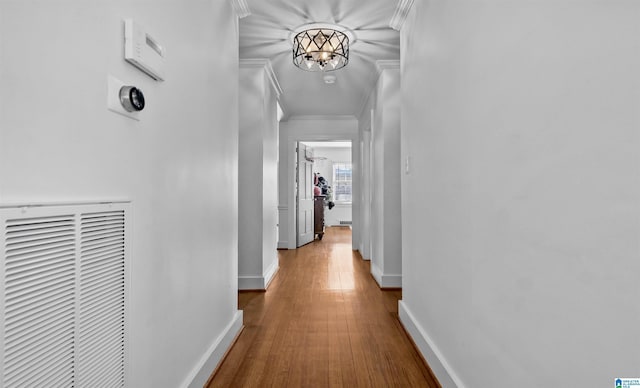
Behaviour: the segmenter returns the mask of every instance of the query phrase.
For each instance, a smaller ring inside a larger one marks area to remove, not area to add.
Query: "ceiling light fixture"
[[[320,72],[337,70],[347,65],[349,58],[349,48],[350,38],[347,30],[339,26],[329,25],[315,24],[303,26],[302,30],[296,31],[293,40],[293,61],[296,66],[304,70]]]

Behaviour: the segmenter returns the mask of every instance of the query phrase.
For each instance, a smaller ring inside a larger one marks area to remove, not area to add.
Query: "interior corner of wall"
[[[372,261],[370,266],[371,268],[371,273],[373,277],[377,283],[379,287],[382,287],[382,272],[380,268]]]

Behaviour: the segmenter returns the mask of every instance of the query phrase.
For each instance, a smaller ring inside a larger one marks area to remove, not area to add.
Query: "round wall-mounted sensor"
[[[133,86],[128,86],[126,85],[121,87],[119,95],[120,95],[120,101],[123,107],[126,111],[131,112],[140,111],[144,109],[145,105],[145,100],[144,95],[141,90]]]

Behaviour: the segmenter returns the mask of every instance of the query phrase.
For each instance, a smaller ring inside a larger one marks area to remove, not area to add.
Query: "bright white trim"
[[[181,386],[181,388],[202,388],[206,383],[213,372],[221,361],[225,354],[232,344],[234,339],[240,332],[243,326],[243,311],[238,310],[223,332],[212,344],[188,376]]]
[[[398,60],[378,60],[375,62],[377,73],[377,78],[379,78],[383,71],[389,69],[400,69],[400,61]]]
[[[275,275],[279,269],[278,261],[276,259],[273,264],[264,272],[262,276],[246,275],[242,275],[238,276],[238,290],[266,290]]]
[[[404,301],[400,299],[398,307],[399,318],[401,323],[409,335],[428,364],[438,380],[443,387],[460,388],[466,388],[451,366],[430,337],[417,321]]]
[[[321,115],[302,115],[298,116],[293,116],[289,117],[287,121],[302,120],[318,121],[323,120],[331,121],[344,120],[353,120],[357,121],[357,117],[352,115],[329,115],[325,116]],[[334,135],[330,140],[333,140]]]
[[[238,290],[265,290],[265,280],[263,276],[250,276],[242,275],[238,277]]]
[[[276,94],[276,98],[279,99],[283,92],[278,80],[272,67],[270,59],[258,58],[248,58],[246,59],[240,59],[239,64],[241,68],[263,68],[265,71]]]
[[[395,30],[400,31],[405,22],[408,15],[415,0],[400,0],[397,5],[396,9],[389,23],[390,27]]]
[[[377,87],[378,82],[383,71],[389,69],[400,69],[400,60],[378,60],[375,62],[376,70],[375,78],[371,84],[371,87],[368,92],[362,100],[361,106],[358,110],[359,116],[365,125],[365,129],[368,125],[370,127],[372,120],[368,121],[370,117],[364,117],[365,110],[372,96],[374,91]]]
[[[382,276],[382,283],[380,287],[383,288],[401,288],[402,286],[402,275],[392,274],[393,275],[385,274],[383,275]]]
[[[231,2],[236,13],[239,19],[241,19],[250,15],[251,15],[251,12],[247,3],[246,0],[231,0]]]
[[[289,245],[288,241],[279,241],[278,244],[277,248],[280,249],[289,249]]]
[[[378,284],[380,288],[402,288],[402,275],[390,274],[384,274],[382,270],[376,265],[372,261],[371,266],[371,273],[374,278]]]
[[[371,263],[370,267],[371,269],[371,273],[375,280],[381,288],[382,280],[382,272],[380,268],[372,262]]]
[[[361,258],[362,256],[362,260],[366,261],[370,261],[370,258],[365,257],[363,253],[364,251],[364,244],[360,244],[359,248],[358,249],[358,253],[359,251]]]
[[[276,101],[277,109],[277,121],[280,122],[281,122],[285,114],[283,109],[279,102],[280,101]]]
[[[277,257],[276,259],[271,266],[267,270],[264,275],[264,282],[265,286],[264,289],[266,290],[275,276],[279,269],[279,263]]]

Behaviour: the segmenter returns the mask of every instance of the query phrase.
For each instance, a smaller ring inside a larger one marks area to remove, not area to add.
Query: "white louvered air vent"
[[[5,225],[4,329],[4,387],[71,386],[73,382],[74,325],[75,317],[75,228],[73,215],[63,215],[56,217],[48,217],[8,220]]]
[[[86,387],[124,387],[124,349],[125,264],[125,224],[124,211],[81,214],[80,303],[79,317],[77,370],[79,386]]]
[[[123,203],[102,204],[0,208],[2,253],[0,271],[2,278],[2,301],[0,315],[3,330],[0,354],[2,358],[1,387],[124,387],[126,378],[126,309],[128,265],[126,215],[129,204]]]

